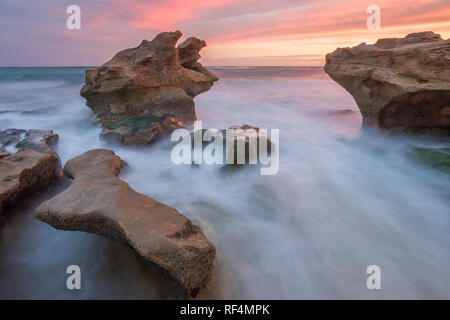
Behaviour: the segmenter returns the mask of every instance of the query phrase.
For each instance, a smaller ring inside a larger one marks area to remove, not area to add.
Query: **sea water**
[[[61,137],[57,150],[63,162],[88,150],[96,148],[112,148],[129,166],[120,174],[134,189],[175,208],[199,226],[217,249],[214,297],[239,299],[366,298],[372,299],[409,298],[450,298],[450,175],[420,165],[408,157],[408,150],[415,146],[450,147],[449,140],[409,136],[395,136],[361,129],[361,117],[353,98],[319,68],[293,68],[271,67],[225,68],[210,68],[221,78],[211,90],[195,98],[197,116],[205,128],[225,129],[233,125],[250,125],[268,129],[280,129],[279,147],[280,167],[277,175],[263,176],[252,166],[235,170],[225,170],[219,166],[174,165],[171,161],[168,140],[144,147],[110,146],[99,139],[101,125],[79,94],[86,68],[0,68],[0,128],[51,129]],[[44,194],[12,211],[6,224],[0,230],[0,298],[86,298],[177,298],[169,286],[131,249],[106,238],[80,232],[59,231],[33,218],[33,210],[51,194]],[[66,267],[79,264],[82,276],[82,289],[71,291],[66,288]],[[381,273],[381,290],[368,290],[366,268],[371,265],[379,265]]]

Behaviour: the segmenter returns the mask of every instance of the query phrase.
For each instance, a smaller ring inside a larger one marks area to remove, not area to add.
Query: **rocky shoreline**
[[[8,129],[0,132],[0,216],[6,215],[5,210],[18,204],[38,192],[47,190],[63,180],[72,179],[70,186],[37,208],[35,214],[36,218],[62,230],[83,231],[98,234],[120,242],[132,248],[146,260],[155,265],[178,286],[187,298],[196,298],[208,284],[213,272],[216,249],[205,237],[200,229],[176,210],[135,191],[118,177],[123,161],[110,150],[91,150],[67,162],[62,170],[61,162],[54,148],[59,137],[50,130],[34,130]],[[181,36],[181,32],[162,32],[151,41],[143,40],[138,47],[120,52],[102,67],[86,71],[86,84],[81,90],[81,95],[85,97],[87,104],[103,122],[102,139],[127,144],[149,144],[166,135],[177,128],[190,126],[196,118],[193,97],[208,90],[218,78],[196,61],[200,58],[199,52],[207,43],[196,38],[189,38],[175,48],[176,43]]]
[[[8,129],[0,132],[0,155],[0,217],[5,214],[6,209],[16,205],[27,198],[38,192],[47,190],[59,182],[63,178],[61,164],[60,160],[57,154],[53,149],[56,145],[59,137],[50,130],[28,130]],[[17,151],[13,153],[8,152],[6,149],[11,144]]]
[[[90,232],[123,243],[170,277],[188,298],[203,296],[213,276],[216,248],[205,236],[201,229],[175,209],[136,191],[118,176],[124,163],[112,150],[100,149],[90,150],[66,162],[63,168],[59,157],[55,150],[59,137],[50,130],[8,129],[0,132],[0,217],[5,216],[8,209],[40,192],[59,184],[62,180],[71,182],[70,186],[38,207],[35,212],[36,218],[60,230]],[[182,32],[162,32],[151,41],[143,40],[138,47],[124,50],[100,67],[86,72],[86,83],[80,91],[87,104],[101,121],[103,127],[101,135],[103,139],[128,145],[148,145],[182,127],[190,127],[196,119],[194,97],[210,89],[218,78],[198,62],[200,50],[206,46],[205,42],[192,37],[176,46]],[[408,130],[419,132],[448,134],[450,127],[450,42],[431,32],[407,35],[404,39],[381,39],[374,45],[362,44],[354,48],[338,49],[327,56],[325,71],[354,97],[363,117],[364,125],[391,131]],[[448,149],[415,148],[408,153],[417,162],[436,169],[445,174],[450,173],[450,153]],[[257,142],[262,139],[270,144],[271,140],[256,127],[246,125],[230,127],[237,129],[253,129]],[[248,158],[249,140],[245,134],[234,139],[243,141]]]

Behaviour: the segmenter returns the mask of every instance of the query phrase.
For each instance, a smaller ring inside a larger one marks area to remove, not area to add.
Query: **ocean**
[[[146,147],[112,146],[99,139],[101,125],[79,94],[87,67],[68,68],[0,68],[0,128],[51,129],[60,136],[57,150],[63,162],[93,148],[112,148],[129,166],[119,175],[136,190],[175,208],[199,226],[217,249],[214,298],[249,299],[409,299],[450,298],[450,180],[448,175],[415,162],[408,155],[409,148],[423,146],[450,147],[449,139],[414,136],[392,135],[361,128],[361,115],[352,97],[317,67],[210,67],[221,78],[210,91],[195,97],[197,118],[203,122],[203,128],[225,129],[233,125],[250,125],[268,129],[279,129],[279,173],[263,177],[255,165],[228,171],[219,166],[174,165],[170,157],[171,149],[167,139]],[[50,191],[13,210],[6,224],[0,230],[0,299],[93,299],[116,298],[172,299],[179,297],[133,250],[111,240],[90,234],[57,230],[33,218],[33,209],[52,195]],[[71,291],[66,288],[66,267],[73,264],[81,266],[82,291]],[[369,290],[366,285],[369,265],[378,265],[381,271],[381,290]]]

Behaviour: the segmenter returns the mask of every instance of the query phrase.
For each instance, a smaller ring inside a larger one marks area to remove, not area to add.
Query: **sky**
[[[413,32],[432,31],[450,39],[450,0],[346,0],[165,0],[0,0],[0,66],[92,66],[101,65],[122,49],[136,46],[144,39],[151,40],[158,32],[181,30],[184,38],[195,36],[207,42],[207,47],[201,51],[202,58],[200,62],[208,66],[323,66],[326,53],[334,51],[338,47],[351,47],[364,42],[373,44],[378,38],[401,37]],[[65,26],[69,14],[65,12],[69,5],[78,5],[81,10],[81,29],[70,30]],[[370,15],[366,11],[370,5],[377,5],[381,10],[380,17],[381,29],[369,29],[366,22]]]

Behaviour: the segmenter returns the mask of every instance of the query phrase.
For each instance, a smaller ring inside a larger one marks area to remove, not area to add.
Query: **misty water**
[[[268,129],[280,129],[279,147],[280,165],[278,175],[262,176],[256,165],[236,170],[224,170],[219,166],[174,165],[171,161],[168,141],[141,148],[108,145],[98,138],[102,127],[79,94],[86,68],[1,68],[0,73],[0,128],[52,129],[61,137],[57,150],[63,162],[93,148],[111,148],[130,165],[119,175],[136,190],[173,207],[200,226],[207,237],[217,248],[214,298],[279,299],[322,298],[450,298],[450,180],[448,175],[414,162],[407,153],[414,146],[450,146],[449,140],[411,136],[393,136],[361,129],[361,117],[353,98],[319,68],[212,68],[221,79],[213,88],[195,99],[198,119],[203,121],[203,127],[223,129],[235,125],[248,124]],[[46,193],[11,211],[7,222],[0,230],[0,298],[177,298],[172,289],[131,249],[106,238],[86,233],[59,231],[33,218],[33,209],[53,193]],[[72,264],[80,265],[82,272],[82,291],[69,291],[66,287],[66,267]],[[366,269],[370,264],[381,267],[381,290],[368,290]]]

